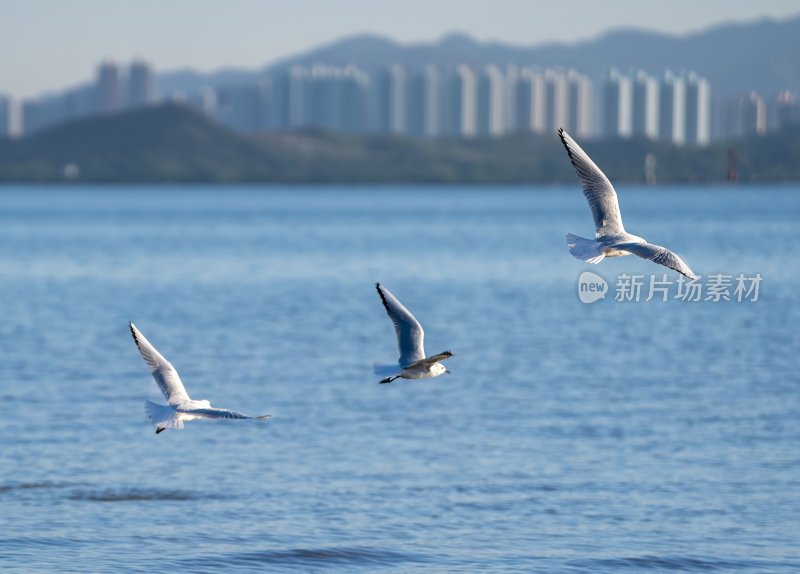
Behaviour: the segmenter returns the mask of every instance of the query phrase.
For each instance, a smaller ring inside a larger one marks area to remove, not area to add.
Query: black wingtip
[[[381,287],[380,283],[376,283],[376,289],[387,312],[388,314],[389,310],[389,306]]]
[[[573,166],[574,166],[577,171],[578,167],[575,160],[572,149],[569,143],[566,138],[567,134],[563,128],[559,128],[558,133],[564,147]]]
[[[129,329],[133,338],[134,341],[138,349],[140,347],[140,343],[133,323],[129,321]]]

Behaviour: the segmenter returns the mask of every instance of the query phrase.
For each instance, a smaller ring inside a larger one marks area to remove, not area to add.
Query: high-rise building
[[[543,133],[546,129],[545,90],[544,75],[536,68],[523,68],[519,73],[518,79],[514,82],[516,86],[514,90],[515,95],[514,100],[513,127],[514,131],[524,132]]]
[[[343,116],[341,130],[350,133],[362,133],[368,130],[369,109],[368,98],[370,86],[369,77],[362,71],[352,66],[348,66],[342,72],[343,93],[342,110]]]
[[[700,146],[709,145],[711,136],[711,95],[708,81],[694,73],[690,73],[686,82],[686,122],[685,133],[687,143]]]
[[[739,138],[755,135],[764,135],[766,131],[766,105],[764,99],[755,92],[749,92],[733,99],[728,103],[726,117],[727,132],[724,134],[728,137]]]
[[[288,87],[289,117],[290,127],[310,126],[333,131],[355,133],[364,132],[368,128],[369,111],[368,100],[370,85],[368,75],[351,65],[344,68],[324,65],[315,65],[307,72],[301,68],[293,68],[290,72]]]
[[[270,104],[268,112],[268,128],[280,130],[293,129],[310,126],[310,94],[311,86],[309,69],[299,66],[295,66],[282,70],[270,77]]]
[[[505,89],[506,85],[506,78],[497,66],[489,65],[484,68],[478,77],[477,94],[477,133],[484,136],[499,137],[505,132],[506,123],[504,113],[504,105],[506,101]]]
[[[100,113],[119,111],[123,106],[122,97],[120,71],[117,64],[110,61],[106,61],[99,66],[98,71],[96,87],[96,95],[97,99],[96,108]]]
[[[545,130],[553,134],[559,128],[565,126],[568,122],[569,104],[568,100],[569,92],[567,79],[563,71],[554,69],[546,69],[544,73],[545,103]]]
[[[290,69],[287,74],[286,95],[287,101],[286,110],[288,114],[287,119],[287,127],[294,128],[306,127],[312,125],[312,115],[311,110],[312,102],[311,97],[312,83],[310,70],[296,66]]]
[[[310,73],[310,125],[316,128],[322,128],[334,131],[341,131],[343,123],[343,88],[337,69],[331,66],[314,65]]]
[[[632,132],[633,106],[633,91],[630,77],[613,68],[608,74],[604,87],[603,113],[604,125],[603,134],[607,137],[618,137],[627,138],[631,136]]]
[[[9,96],[0,96],[0,138],[12,138],[22,136],[22,121],[21,108],[18,101]]]
[[[800,105],[796,94],[787,90],[785,90],[778,93],[775,99],[774,105],[775,113],[775,128],[780,129],[790,125],[800,123]]]
[[[407,133],[408,129],[409,83],[405,68],[399,65],[393,65],[378,72],[374,85],[375,113],[374,127],[378,132]]]
[[[634,74],[632,92],[632,135],[640,137],[645,137],[653,140],[658,138],[659,120],[659,85],[658,80],[640,69]]]
[[[666,72],[661,83],[659,95],[659,139],[678,145],[684,144],[686,140],[686,83],[685,79],[670,72]]]
[[[503,113],[504,130],[508,132],[514,132],[519,131],[516,127],[517,101],[520,75],[519,68],[513,65],[511,65],[506,68],[504,75],[504,90]]]
[[[564,127],[570,133],[582,138],[590,137],[592,134],[591,123],[592,125],[591,108],[591,82],[588,77],[573,70],[569,70],[566,75],[567,87],[567,112]]]
[[[427,137],[431,138],[440,136],[443,132],[443,125],[442,110],[444,90],[444,79],[440,70],[436,66],[430,65],[422,69],[416,71],[410,76],[409,89],[408,126],[409,134],[419,137]]]
[[[145,106],[153,103],[156,98],[154,73],[152,67],[147,63],[141,60],[136,60],[131,64],[130,68],[128,84],[128,107],[134,107]]]
[[[449,75],[446,86],[443,110],[444,127],[443,134],[458,137],[475,137],[477,129],[477,82],[475,72],[469,67],[465,65],[460,65]]]

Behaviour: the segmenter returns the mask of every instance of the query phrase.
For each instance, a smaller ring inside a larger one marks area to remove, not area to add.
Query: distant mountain
[[[114,114],[97,116],[56,126],[20,140],[0,139],[0,182],[54,181],[113,182],[270,182],[293,183],[477,183],[564,182],[577,185],[575,174],[556,135],[535,137],[523,133],[499,138],[423,140],[387,135],[356,136],[315,131],[262,134],[244,137],[216,124],[192,109],[175,103]],[[650,153],[657,157],[659,178],[663,181],[723,181],[727,172],[728,144],[716,144],[705,148],[677,147],[666,143],[641,140],[620,140],[584,143],[587,150],[613,181],[641,181],[645,156]],[[735,144],[741,181],[800,180],[800,124],[793,129]]]
[[[664,70],[694,70],[709,79],[715,94],[728,95],[753,89],[768,98],[783,88],[800,92],[800,15],[784,20],[765,19],[747,23],[724,24],[695,33],[679,36],[636,30],[616,30],[591,40],[572,44],[556,43],[527,46],[516,46],[494,42],[479,42],[464,34],[451,34],[434,43],[402,44],[376,35],[361,35],[350,37],[268,65],[257,71],[230,70],[211,75],[203,75],[186,72],[162,74],[159,79],[160,88],[168,92],[176,89],[191,90],[203,85],[248,81],[294,65],[310,65],[316,63],[335,65],[352,64],[368,70],[394,63],[417,66],[429,63],[444,65],[463,63],[482,65],[488,63],[571,67],[598,79],[611,67],[644,69],[656,74]]]

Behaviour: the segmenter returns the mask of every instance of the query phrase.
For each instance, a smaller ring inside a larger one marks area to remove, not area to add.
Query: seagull
[[[147,364],[156,382],[167,401],[169,405],[160,405],[149,400],[145,401],[145,411],[148,418],[156,426],[156,435],[168,428],[180,429],[184,428],[184,422],[199,419],[268,419],[272,415],[250,416],[230,410],[212,407],[208,400],[194,400],[190,399],[176,370],[141,333],[133,323],[129,323],[130,331],[143,359]]]
[[[596,228],[596,239],[588,239],[568,233],[566,237],[570,253],[578,259],[595,265],[605,257],[625,256],[633,254],[670,268],[692,280],[698,279],[687,264],[676,254],[664,247],[649,243],[643,238],[627,233],[623,226],[621,214],[616,193],[613,186],[605,175],[564,129],[560,128],[558,133],[580,180],[583,192],[591,208]]]
[[[399,301],[389,290],[376,283],[376,289],[390,318],[393,323],[397,338],[400,355],[398,363],[393,365],[375,365],[375,374],[380,375],[389,375],[378,382],[382,384],[390,383],[397,378],[414,379],[435,377],[445,373],[451,372],[440,362],[454,355],[451,351],[446,351],[430,357],[425,357],[424,344],[424,332],[419,322]]]

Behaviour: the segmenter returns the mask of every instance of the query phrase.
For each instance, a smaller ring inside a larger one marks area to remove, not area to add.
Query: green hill
[[[128,181],[237,180],[245,173],[256,173],[265,178],[270,176],[268,166],[262,165],[263,155],[258,146],[209,121],[186,106],[167,105],[117,114],[97,116],[60,125],[18,141],[0,141],[0,180],[35,180],[46,181],[62,179],[64,167],[71,163],[79,167],[79,179],[91,181]]]
[[[21,140],[0,139],[0,181],[62,181],[66,179],[93,182],[387,182],[498,183],[575,181],[575,175],[556,135],[545,137],[520,134],[497,138],[422,140],[389,135],[346,135],[315,131],[272,133],[244,136],[217,125],[198,112],[181,105],[170,104],[66,123]],[[585,149],[614,181],[641,181],[645,154],[653,153],[658,161],[657,175],[660,181],[722,181],[726,177],[729,145],[720,143],[706,148],[680,147],[642,140],[585,142]],[[790,180],[800,179],[800,127],[781,133],[736,143],[739,174],[743,181]]]

